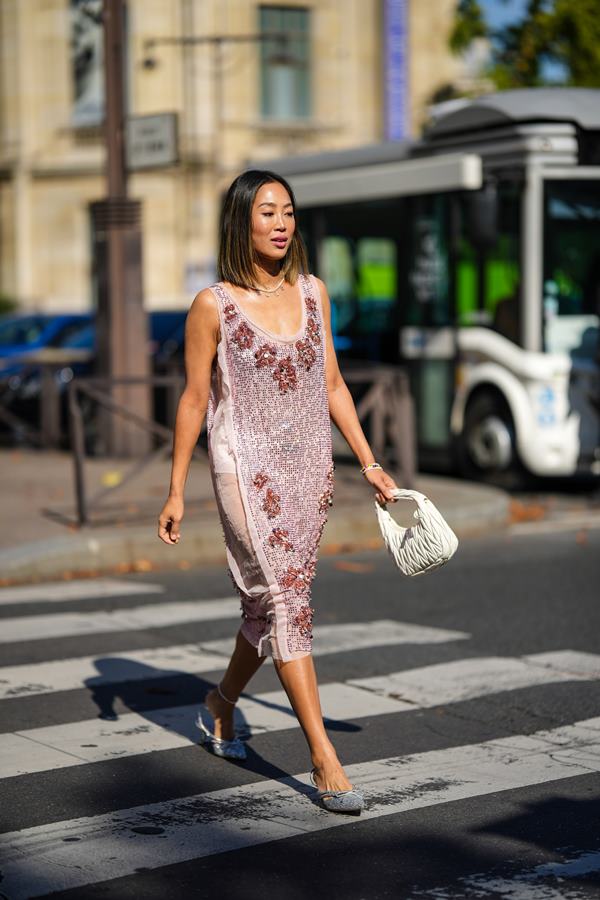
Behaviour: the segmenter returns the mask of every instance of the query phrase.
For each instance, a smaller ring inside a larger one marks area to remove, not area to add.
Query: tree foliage
[[[452,32],[450,36],[450,47],[453,52],[458,53],[465,51],[475,38],[487,36],[487,27],[479,3],[475,0],[459,0]]]
[[[495,32],[489,28],[480,4],[477,0],[459,0],[449,46],[457,53],[465,50],[476,37],[487,37],[491,42],[491,59],[489,76],[498,88],[502,89],[557,84],[591,87],[600,87],[600,0],[529,0],[523,18]]]
[[[569,75],[569,84],[587,87],[600,87],[600,0],[555,0],[553,14],[550,19],[548,29],[548,52],[551,57],[564,66]]]

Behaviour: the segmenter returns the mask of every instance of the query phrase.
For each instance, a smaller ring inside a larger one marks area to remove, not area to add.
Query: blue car
[[[16,357],[50,347],[54,348],[95,350],[95,326],[94,317],[92,313],[72,314],[41,314],[7,315],[0,318],[0,378],[18,375],[27,364]],[[182,356],[186,311],[161,311],[149,312],[150,353],[156,363],[162,363],[173,357]],[[80,364],[76,374],[91,374],[92,365]]]
[[[41,369],[23,357],[48,348],[91,351],[89,359],[70,362],[55,373],[57,390],[65,397],[65,389],[73,377],[95,375],[96,326],[94,314],[32,314],[0,316],[0,404],[10,408],[17,418],[34,425],[38,422],[41,385]],[[178,310],[151,311],[148,316],[149,334],[149,352],[152,362],[152,369],[159,374],[170,370],[172,365],[183,368],[183,346],[186,311]],[[154,414],[161,422],[166,415],[166,388],[157,386],[154,391]],[[6,430],[2,425],[0,434]],[[63,414],[66,422],[65,408]]]
[[[51,347],[60,347],[75,346],[70,341],[91,324],[92,318],[90,314],[49,314],[36,313],[21,315],[7,315],[0,318],[0,378],[5,378],[19,373],[24,367],[23,361],[17,359],[25,354]],[[93,336],[88,348],[93,349]]]

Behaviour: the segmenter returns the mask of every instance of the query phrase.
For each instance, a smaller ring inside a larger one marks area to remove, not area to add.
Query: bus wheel
[[[520,468],[515,447],[514,426],[510,411],[504,399],[499,395],[491,393],[480,393],[469,402],[465,414],[463,431],[459,441],[459,463],[462,474],[468,477],[488,481],[505,486],[515,486],[519,480]]]

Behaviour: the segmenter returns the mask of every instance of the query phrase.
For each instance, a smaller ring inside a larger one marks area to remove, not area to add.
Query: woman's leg
[[[273,658],[276,670],[308,742],[317,782],[322,789],[345,790],[351,787],[324,728],[312,655],[307,655],[285,662]],[[228,547],[236,561],[246,589],[266,588],[265,580],[249,534],[237,476],[231,473],[213,473],[215,494]],[[239,632],[235,648],[226,672],[221,682],[221,692],[230,700],[235,702],[266,657],[258,657],[256,648]],[[233,717],[234,707],[221,698],[215,688],[207,694],[205,701],[215,720],[214,731],[216,737],[229,740],[234,737]],[[253,612],[248,606],[247,613],[252,616]]]
[[[222,694],[235,703],[247,684],[266,658],[258,656],[256,647],[252,646],[242,633],[238,632],[235,647],[226,671],[220,682]],[[232,740],[234,736],[234,727],[233,722],[234,706],[223,700],[215,687],[205,697],[205,702],[214,719],[214,732],[216,737],[226,740]]]
[[[315,779],[321,790],[347,790],[352,787],[344,772],[335,750],[325,730],[320,704],[316,674],[312,656],[308,655],[286,662],[274,660],[277,673],[308,742],[312,763],[316,770]]]
[[[241,594],[246,626],[252,635],[258,628],[257,612],[260,612],[261,598],[269,589],[256,554],[248,528],[237,475],[229,472],[215,472],[211,469],[217,505],[228,550],[235,563],[241,583],[236,582]],[[238,697],[266,657],[258,655],[257,650],[240,630],[237,636],[234,650],[225,674],[220,683],[223,695],[234,702]],[[217,690],[213,689],[206,695],[205,702],[215,720],[214,733],[217,738],[231,740],[234,736],[234,706],[221,698]]]

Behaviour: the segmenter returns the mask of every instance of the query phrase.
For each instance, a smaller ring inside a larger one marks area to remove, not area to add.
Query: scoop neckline
[[[281,343],[294,343],[305,331],[307,322],[306,307],[306,301],[304,289],[298,278],[298,280],[302,311],[301,325],[298,331],[293,335],[289,337],[283,337],[265,328],[254,321],[241,307],[239,303],[225,284],[221,281],[221,285],[228,297],[234,304],[238,310],[241,316],[249,322],[252,327],[266,335],[272,339]]]

